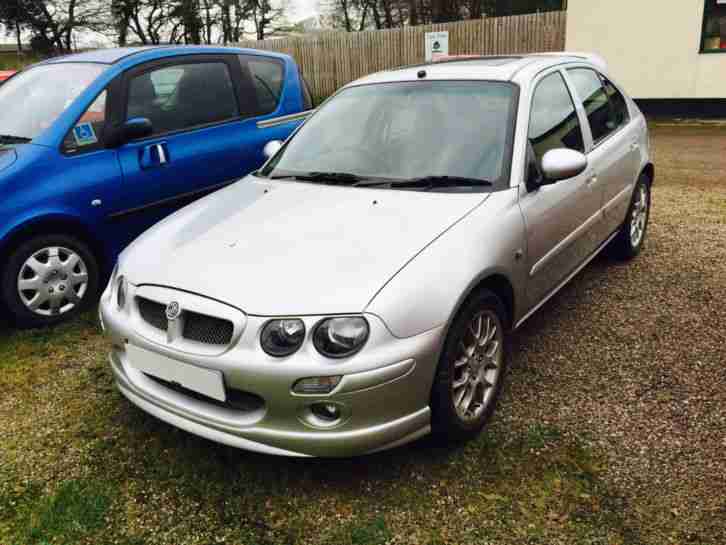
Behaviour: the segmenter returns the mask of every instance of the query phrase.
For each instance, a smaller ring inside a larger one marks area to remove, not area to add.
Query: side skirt
[[[538,310],[552,297],[557,293],[576,275],[596,257],[617,235],[620,229],[620,226],[616,231],[609,236],[595,251],[578,266],[559,284],[550,292],[523,317],[517,322],[513,329],[514,330],[518,329],[522,324]]]

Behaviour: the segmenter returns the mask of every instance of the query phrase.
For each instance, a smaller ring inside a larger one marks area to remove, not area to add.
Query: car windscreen
[[[416,179],[423,177],[455,177],[486,180],[495,184],[508,175],[517,91],[513,84],[502,82],[474,81],[420,81],[366,85],[345,89],[328,101],[308,120],[261,174],[276,177],[299,173],[341,172],[367,178]]]
[[[106,69],[106,65],[86,63],[59,63],[34,67],[18,74],[0,86],[0,135],[20,139],[32,139],[51,126],[55,121],[83,90]]]

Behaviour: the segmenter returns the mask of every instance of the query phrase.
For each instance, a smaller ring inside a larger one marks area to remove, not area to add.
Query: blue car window
[[[93,102],[84,113],[64,139],[63,144],[63,151],[66,153],[73,153],[97,149],[103,144],[103,132],[105,127],[106,117],[106,109],[107,91],[104,90]]]
[[[259,110],[256,114],[263,115],[272,112],[276,109],[279,103],[283,87],[283,64],[277,60],[251,56],[247,56],[242,59],[247,61],[247,67],[252,78]]]
[[[204,62],[206,63],[184,64],[165,67],[138,75],[131,80],[129,88],[126,119],[141,117],[151,120],[154,135],[161,134],[219,122],[239,117],[239,111],[231,77],[227,64],[220,62]]]

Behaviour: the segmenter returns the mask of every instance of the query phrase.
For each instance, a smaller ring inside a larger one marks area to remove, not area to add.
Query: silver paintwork
[[[276,154],[282,146],[282,142],[279,140],[271,140],[265,144],[263,149],[263,153],[266,158],[270,158]]]
[[[542,158],[541,167],[543,174],[548,182],[555,182],[577,176],[583,172],[588,166],[587,157],[583,154],[577,151],[568,149],[554,149],[547,152]]]
[[[466,61],[427,66],[427,80],[502,80],[517,83],[520,92],[509,188],[491,193],[433,193],[330,186],[250,177],[185,208],[146,232],[119,257],[118,273],[128,280],[127,306],[118,310],[111,283],[101,299],[100,315],[114,347],[109,358],[119,390],[140,408],[178,427],[225,444],[275,454],[310,456],[343,456],[374,452],[405,443],[430,432],[429,397],[442,346],[452,320],[473,289],[493,279],[510,284],[513,297],[510,320],[496,329],[519,326],[597,254],[624,223],[636,181],[650,161],[646,122],[635,104],[627,98],[631,121],[595,147],[582,106],[576,107],[584,133],[586,169],[571,178],[530,190],[525,186],[528,123],[533,92],[542,78],[559,70],[577,100],[566,69],[594,66],[584,57],[551,54],[526,57],[498,66]],[[226,386],[259,395],[263,404],[246,412],[208,403],[168,389],[139,372],[129,360],[129,344],[177,361],[222,372]],[[141,320],[134,300],[140,293],[165,305],[176,299],[182,308],[225,317],[234,323],[233,339],[228,346],[210,346],[175,337],[172,342]],[[349,358],[334,360],[319,355],[310,338],[316,324],[330,315],[364,315],[372,329],[364,349]],[[269,318],[300,317],[306,325],[306,338],[299,351],[285,358],[270,357],[259,346],[260,331]],[[338,386],[328,395],[295,395],[290,389],[298,379],[319,376],[343,376]],[[419,66],[371,75],[350,85],[367,85],[418,80]],[[327,427],[309,417],[311,405],[321,402],[335,403],[343,409],[340,421]],[[492,383],[494,369],[487,369],[484,378]]]
[[[74,251],[63,247],[47,247],[36,252],[27,259],[20,269],[17,280],[17,288],[20,299],[27,308],[34,313],[43,316],[52,316],[64,314],[70,311],[80,304],[88,288],[88,273],[86,265],[82,258]]]

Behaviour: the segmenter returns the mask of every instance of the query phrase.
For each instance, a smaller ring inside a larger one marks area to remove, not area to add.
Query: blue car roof
[[[39,64],[52,64],[70,62],[100,63],[112,65],[136,56],[143,56],[144,60],[148,60],[159,57],[182,54],[214,54],[235,52],[240,53],[252,53],[281,58],[287,57],[286,55],[265,51],[232,47],[189,45],[162,45],[160,46],[148,46],[102,49],[51,58]]]

